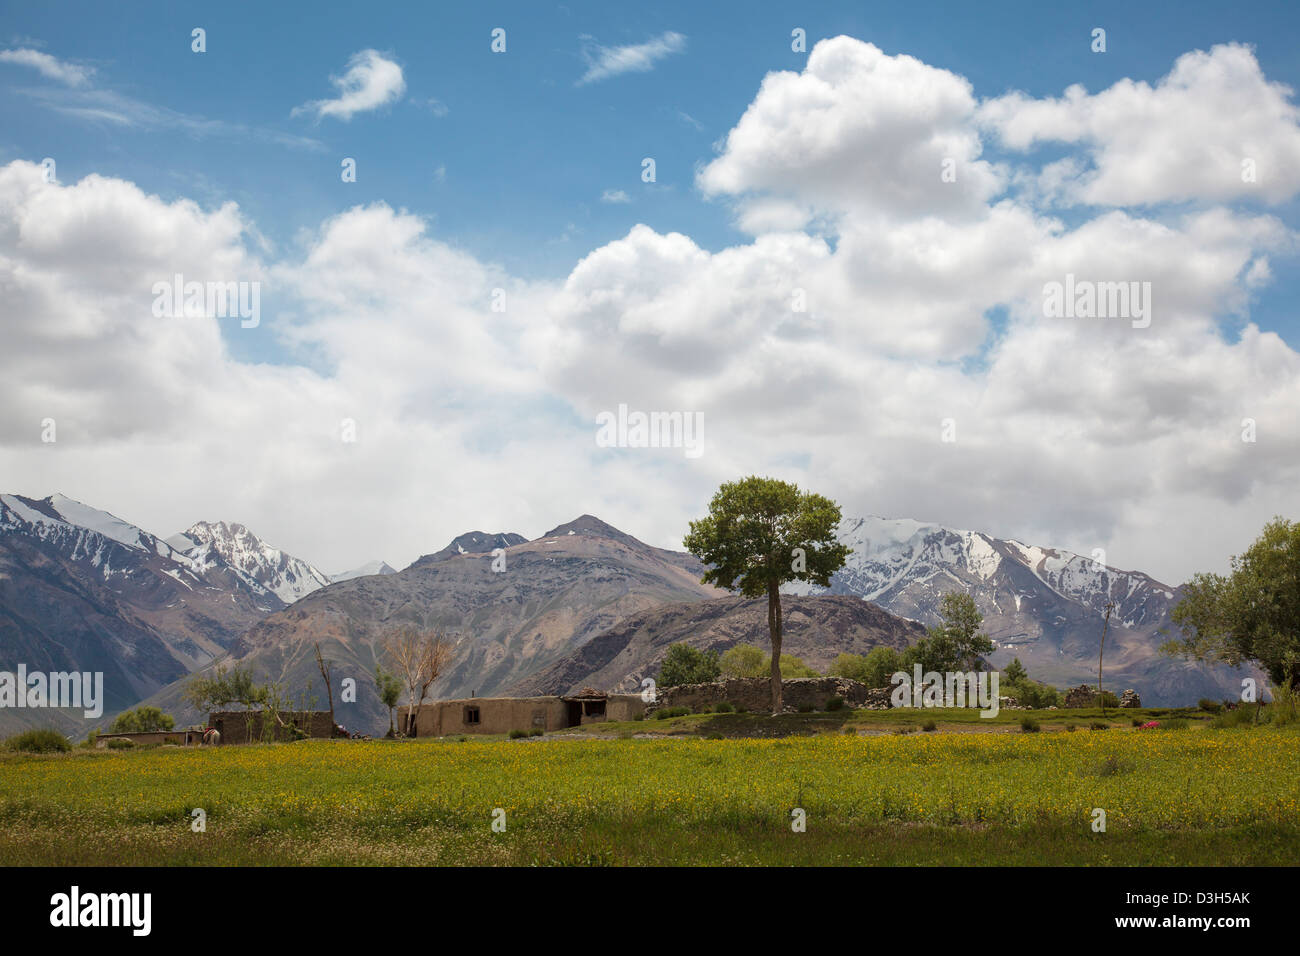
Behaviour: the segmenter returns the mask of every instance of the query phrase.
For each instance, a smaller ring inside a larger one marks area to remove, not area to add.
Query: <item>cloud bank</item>
[[[323,566],[348,567],[376,557],[400,566],[470,528],[533,535],[587,510],[655,544],[674,546],[719,482],[749,473],[779,474],[837,498],[847,514],[905,515],[1081,551],[1105,547],[1110,562],[1178,583],[1195,570],[1223,567],[1273,513],[1293,513],[1300,470],[1300,354],[1250,321],[1252,298],[1296,247],[1295,232],[1268,209],[1294,194],[1268,177],[1300,135],[1289,93],[1263,79],[1249,49],[1232,45],[1181,57],[1162,81],[1036,101],[1018,93],[980,102],[964,77],[844,36],[818,43],[801,72],[771,73],[697,179],[702,194],[732,206],[753,238],[712,252],[686,235],[638,225],[550,281],[526,282],[441,240],[423,218],[379,204],[354,207],[321,223],[298,250],[266,252],[239,207],[163,201],[124,181],[92,176],[70,185],[46,182],[32,162],[0,167],[0,270],[5,348],[0,354],[0,471],[20,494],[68,493],[166,535],[199,519],[240,520],[278,546]],[[271,308],[256,331],[216,317],[154,318],[149,309],[152,283],[178,273],[204,281],[260,281]],[[619,408],[704,413],[704,455],[688,460],[679,450],[597,448],[595,416]],[[1150,282],[1153,306],[1149,328],[1104,318],[1046,318],[1043,287],[1068,275],[1100,282]],[[273,335],[296,361],[269,366],[234,359],[228,342],[238,335]],[[1065,144],[1081,176],[1054,176],[1031,146],[1046,139]],[[1152,97],[1184,114],[1148,137],[1111,137],[1108,130],[1152,123]],[[1170,139],[1187,125],[1200,131],[1195,164],[1169,158]],[[1243,184],[1239,157],[1248,134],[1262,175]],[[58,443],[39,441],[45,418],[58,421]],[[984,155],[986,136],[1009,151],[996,163]]]

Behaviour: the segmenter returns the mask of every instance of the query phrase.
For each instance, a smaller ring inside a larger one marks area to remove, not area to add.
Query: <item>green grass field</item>
[[[932,733],[897,733],[897,719],[863,712],[790,716],[811,737],[700,739],[730,719],[735,734],[761,718],[750,715],[692,715],[675,734],[669,720],[604,726],[615,734],[657,732],[652,739],[589,739],[576,735],[519,740],[321,741],[208,749],[169,748],[0,756],[0,864],[629,864],[1136,864],[1246,865],[1300,863],[1300,735],[1294,728],[1131,730],[1127,714],[1109,730],[1088,730],[1091,717],[1071,711],[1077,732],[1022,733],[1009,719],[1001,732],[962,732],[956,716]],[[206,832],[191,829],[193,808],[206,812]],[[1106,832],[1093,832],[1094,809],[1106,811]],[[805,811],[806,831],[792,830],[793,809]],[[491,828],[496,810],[504,812],[504,833]]]

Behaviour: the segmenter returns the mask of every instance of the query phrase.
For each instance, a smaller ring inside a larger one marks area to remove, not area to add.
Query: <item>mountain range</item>
[[[31,671],[103,671],[106,715],[131,706],[228,652],[237,637],[258,621],[331,582],[327,576],[305,562],[266,545],[240,524],[200,522],[181,534],[164,540],[118,517],[59,494],[40,499],[0,494],[0,670],[12,671],[21,662]],[[0,709],[0,733],[9,733],[27,726],[51,724],[70,732],[86,731],[80,712]]]
[[[990,662],[1002,667],[1018,656],[1033,678],[1060,686],[1096,681],[1099,650],[1105,628],[1103,686],[1138,688],[1145,704],[1160,706],[1193,702],[1202,697],[1237,697],[1245,671],[1173,660],[1158,653],[1158,646],[1176,633],[1169,614],[1182,596],[1181,588],[1166,585],[1141,572],[1120,570],[1078,554],[907,519],[868,517],[842,522],[837,538],[852,549],[844,567],[832,577],[829,589],[795,583],[783,589],[789,594],[847,594],[875,603],[894,614],[932,625],[939,621],[938,606],[945,591],[960,590],[971,594],[984,618],[983,629],[997,645]]]
[[[313,656],[316,643],[332,661],[336,716],[346,727],[373,732],[388,725],[372,681],[386,635],[402,623],[440,630],[453,645],[450,663],[432,692],[438,697],[569,692],[587,686],[629,691],[656,674],[669,645],[681,641],[720,652],[740,642],[766,647],[766,603],[728,595],[700,581],[704,567],[690,554],[650,546],[588,514],[530,540],[516,533],[468,531],[398,572],[380,560],[334,576],[263,542],[239,523],[200,522],[167,540],[59,494],[40,500],[0,494],[0,669],[104,671],[107,715],[147,699],[187,723],[199,719],[182,702],[187,676],[216,662],[237,663],[281,683],[292,697],[326,698]],[[1136,571],[1120,571],[1079,555],[912,520],[869,517],[844,521],[838,537],[854,551],[826,589],[796,584],[784,587],[785,651],[824,671],[839,652],[863,653],[876,645],[907,646],[935,622],[942,593],[956,588],[973,594],[997,648],[991,660],[1000,667],[1017,655],[1035,678],[1060,685],[1094,680],[1106,604],[1112,604],[1104,669],[1109,688],[1137,687],[1150,705],[1235,694],[1241,672],[1170,660],[1155,653],[1181,592]],[[0,733],[43,721],[84,733],[84,720],[51,712],[0,710]],[[339,692],[346,678],[355,681],[355,700]]]

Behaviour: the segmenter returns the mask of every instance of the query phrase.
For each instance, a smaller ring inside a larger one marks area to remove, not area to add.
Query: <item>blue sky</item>
[[[199,4],[6,3],[0,23],[0,212],[22,226],[0,234],[0,282],[15,290],[0,311],[10,346],[0,428],[0,465],[23,495],[63,491],[167,535],[197,519],[242,521],[278,545],[335,570],[379,557],[399,565],[469,529],[536,534],[587,510],[652,542],[672,547],[720,480],[768,471],[840,496],[848,514],[902,515],[1080,551],[1108,547],[1116,563],[1177,579],[1242,547],[1268,516],[1293,507],[1300,448],[1300,272],[1296,268],[1300,150],[1300,7],[1293,3],[825,3]],[[1089,271],[1103,279],[1155,278],[1167,318],[1146,334],[1044,324],[1032,308],[1044,278]],[[157,324],[137,311],[141,293],[180,265],[207,275],[263,278],[263,321],[253,332],[226,321]],[[592,416],[622,405],[705,413],[710,453],[697,461],[592,446]],[[399,94],[347,118],[320,113],[356,60],[402,71]],[[167,502],[149,490],[159,465],[189,475],[187,493]],[[32,445],[31,421],[67,421],[59,455]],[[365,447],[339,458],[337,420],[363,421]],[[1239,153],[1265,160],[1258,190],[1235,181]],[[951,152],[963,158],[959,188],[941,187],[934,169]],[[508,317],[486,313],[487,292],[500,283],[516,297]],[[807,316],[790,316],[789,291],[807,284],[817,303]],[[646,69],[590,71],[648,46]],[[43,157],[57,160],[57,189],[32,189]],[[939,420],[960,420],[960,451],[939,444]],[[317,523],[320,510],[349,514],[346,535]],[[460,505],[449,514],[427,507],[431,487]],[[1260,421],[1258,445],[1236,437],[1246,416]],[[1212,515],[1211,526],[1170,532],[1189,515]],[[780,225],[755,226],[752,215],[778,207]],[[206,53],[191,52],[192,28],[206,30]],[[357,182],[341,181],[342,159],[356,159]],[[1106,53],[1090,50],[1093,28],[1106,29]],[[790,49],[793,29],[806,30],[807,53]],[[506,30],[506,53],[491,52],[493,29]],[[657,182],[642,182],[643,158],[655,159]],[[1089,96],[1060,100],[1077,83]]]
[[[1192,2],[1047,4],[1031,1],[994,4],[827,2],[804,6],[759,0],[742,3],[420,3],[384,5],[131,3],[5,4],[4,29],[12,47],[35,43],[54,56],[95,66],[95,86],[180,114],[316,140],[319,149],[263,142],[254,135],[87,121],[52,112],[21,90],[38,85],[21,67],[0,64],[2,158],[58,157],[60,179],[73,180],[91,172],[123,177],[165,198],[189,197],[212,205],[233,199],[280,250],[290,248],[298,231],[356,204],[381,200],[430,218],[434,234],[524,277],[562,276],[587,251],[625,234],[635,222],[685,234],[712,251],[743,240],[725,205],[701,198],[694,174],[745,110],[767,71],[801,69],[806,56],[790,50],[790,30],[803,27],[809,43],[842,32],[961,74],[982,99],[1013,90],[1053,97],[1075,82],[1095,93],[1124,77],[1155,82],[1181,53],[1229,41],[1250,42],[1267,77],[1300,87],[1300,8],[1289,2],[1224,5]],[[403,66],[408,90],[403,102],[344,121],[289,116],[303,102],[332,95],[327,77],[341,73],[350,54],[364,47],[390,54]],[[667,30],[686,36],[685,52],[667,56],[652,69],[579,86],[590,45],[638,44]],[[1300,344],[1300,323],[1290,309],[1300,284],[1288,274],[1258,302],[1255,319]],[[1107,29],[1107,54],[1093,55],[1086,41],[1095,25]],[[358,161],[357,183],[339,182],[341,157]],[[190,52],[192,27],[207,29],[207,53]],[[491,29],[507,29],[507,53],[489,51]],[[641,159],[656,158],[657,184],[641,183]],[[628,203],[601,203],[605,190],[623,190]],[[1276,213],[1295,219],[1295,201]]]

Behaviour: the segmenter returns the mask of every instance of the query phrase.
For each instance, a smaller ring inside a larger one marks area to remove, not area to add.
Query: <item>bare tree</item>
[[[319,643],[314,641],[315,660],[326,686],[328,699],[331,730],[332,735],[335,724],[334,709],[330,671],[333,661],[323,658]]]
[[[1105,606],[1105,615],[1103,631],[1100,644],[1099,653],[1098,692],[1098,702],[1101,709],[1102,716],[1105,717],[1105,700],[1102,688],[1102,663],[1104,652],[1104,644],[1108,627],[1109,618],[1114,606],[1113,602],[1108,602]]]
[[[421,631],[412,625],[404,624],[394,629],[385,640],[384,649],[393,667],[407,692],[408,709],[403,731],[408,736],[414,736],[418,717],[432,684],[438,679],[450,659],[452,646],[438,631]]]

